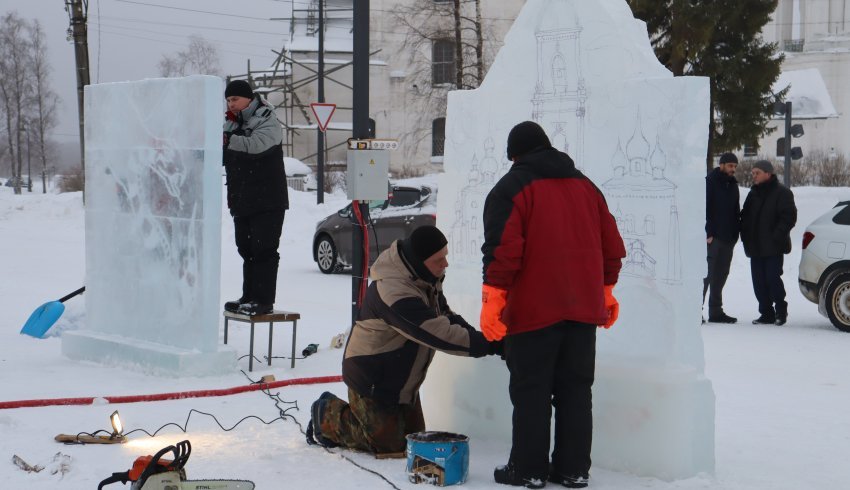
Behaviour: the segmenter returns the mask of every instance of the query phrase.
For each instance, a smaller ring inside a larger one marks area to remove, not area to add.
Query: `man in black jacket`
[[[285,213],[289,206],[287,186],[281,143],[282,130],[271,105],[254,92],[245,80],[234,80],[227,85],[225,93],[227,108],[223,130],[223,159],[227,180],[227,203],[234,220],[235,239],[238,252],[243,260],[243,279],[242,298],[224,303],[224,310],[250,315],[272,313],[275,301],[279,256],[278,249]]]
[[[722,291],[728,276],[732,259],[734,246],[738,239],[740,227],[740,203],[738,183],[734,176],[738,163],[736,155],[732,153],[723,153],[720,158],[719,165],[706,178],[706,233],[708,273],[704,279],[703,300],[709,291],[709,323],[736,323],[737,319],[726,314],[723,310]]]
[[[762,159],[753,165],[752,174],[754,184],[745,201],[741,215],[741,237],[746,255],[751,258],[751,271],[754,291],[759,304],[759,318],[753,320],[753,324],[769,324],[784,325],[787,320],[787,303],[785,299],[786,294],[781,276],[783,271],[783,256],[791,251],[790,231],[796,223],[797,212],[792,191],[779,183],[771,163]]]

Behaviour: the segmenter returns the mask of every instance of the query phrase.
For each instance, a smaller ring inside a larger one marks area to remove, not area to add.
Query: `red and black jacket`
[[[625,252],[623,241],[601,191],[577,169],[569,156],[552,148],[545,148],[520,157],[488,194],[484,208],[483,283],[509,291],[501,319],[507,326],[509,335],[543,328],[564,320],[600,325],[605,323],[607,314],[604,304],[603,285],[616,284]]]

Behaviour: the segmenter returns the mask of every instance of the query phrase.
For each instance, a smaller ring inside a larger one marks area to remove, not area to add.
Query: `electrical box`
[[[346,178],[347,190],[347,197],[351,200],[386,200],[388,195],[388,178],[390,153],[385,150],[356,150],[348,149],[347,154],[347,174]]]

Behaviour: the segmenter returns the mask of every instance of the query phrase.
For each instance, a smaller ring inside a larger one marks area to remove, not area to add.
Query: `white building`
[[[374,122],[377,137],[398,139],[402,146],[391,154],[391,171],[426,171],[441,168],[445,136],[445,93],[455,89],[455,63],[454,18],[437,12],[449,12],[454,2],[443,0],[371,0],[370,5],[370,117]],[[267,81],[279,89],[269,91],[269,100],[279,106],[278,115],[288,128],[285,141],[287,155],[311,164],[316,163],[317,141],[317,125],[309,103],[318,102],[316,75],[318,60],[318,0],[293,2],[290,38],[273,69],[279,76]],[[326,163],[345,163],[345,141],[352,136],[352,0],[325,0],[325,36],[324,41],[325,101],[337,105],[326,135]],[[525,0],[481,1],[480,5],[484,74],[501,46],[504,37]],[[475,45],[474,30],[465,25],[463,44],[468,44],[463,64],[467,66]],[[463,2],[464,16],[475,19],[476,14],[474,2]],[[414,32],[425,32],[427,37],[417,36]]]
[[[850,76],[850,0],[780,0],[772,20],[763,30],[764,39],[769,42],[776,42],[786,55],[782,68],[783,73],[776,87],[780,89],[790,84],[789,98],[793,105],[794,123],[803,125],[806,135],[794,139],[793,146],[801,146],[804,155],[819,151],[826,153],[850,155],[850,145],[846,137],[850,132],[850,118],[844,116],[850,112],[850,98],[845,84]],[[748,154],[775,155],[777,138],[784,136],[784,120],[776,120],[770,125],[779,129],[760,140],[758,151],[753,146],[746,149]],[[824,99],[823,88],[827,91],[829,103]]]

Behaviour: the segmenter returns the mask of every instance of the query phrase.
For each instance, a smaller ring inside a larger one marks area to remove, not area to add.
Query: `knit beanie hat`
[[[540,147],[551,147],[551,143],[544,130],[537,123],[530,121],[525,121],[514,126],[509,134],[507,142],[507,156],[509,160],[526,154]]]
[[[445,236],[436,226],[424,225],[416,229],[405,239],[401,241],[401,246],[402,252],[419,277],[433,283],[436,279],[424,265],[424,261],[444,248],[448,242]]]
[[[253,92],[251,87],[247,81],[243,80],[232,80],[226,87],[225,94],[225,98],[233,96],[239,96],[247,98],[253,98]]]
[[[721,164],[730,163],[739,163],[737,158],[735,154],[730,152],[725,152],[727,153],[723,153],[720,157],[719,163]]]
[[[759,160],[753,164],[753,168],[757,168],[761,170],[766,173],[773,174],[774,172],[774,167],[769,161],[765,160]]]

